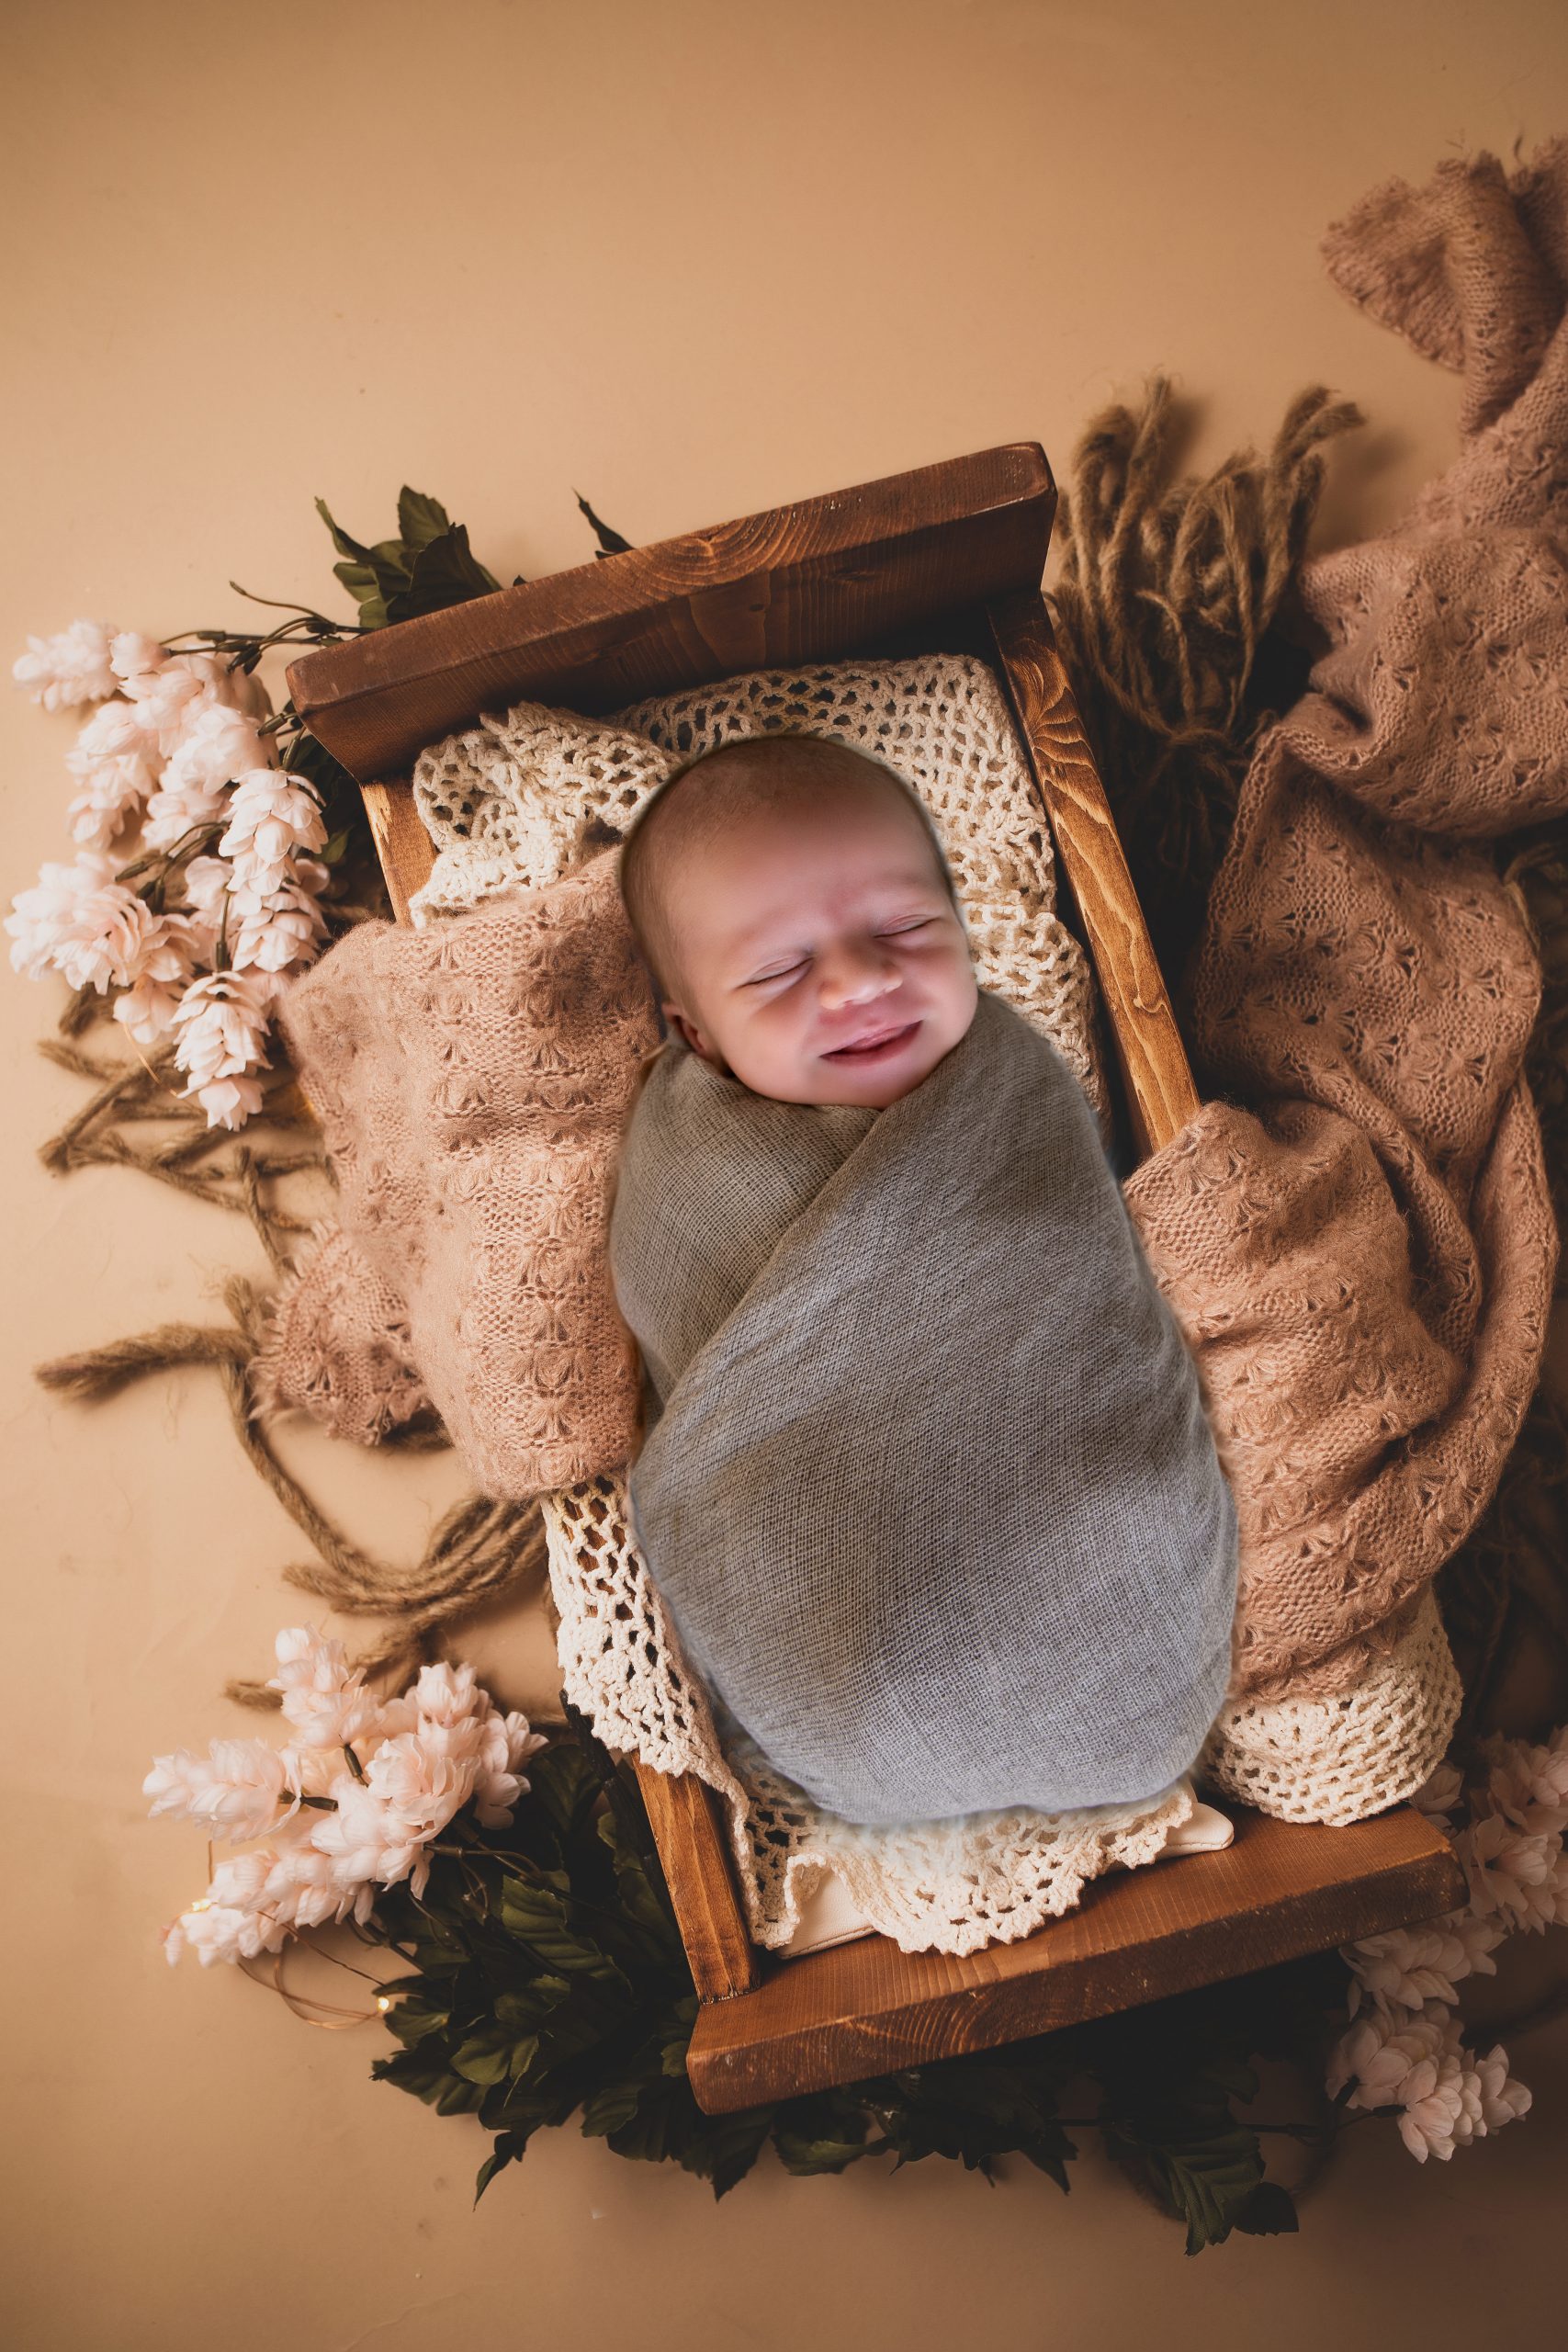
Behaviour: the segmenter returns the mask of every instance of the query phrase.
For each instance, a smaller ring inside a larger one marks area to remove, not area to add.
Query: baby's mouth
[[[822,1058],[862,1063],[889,1057],[912,1039],[919,1025],[919,1019],[901,1024],[882,1026],[844,1046],[825,1052]]]

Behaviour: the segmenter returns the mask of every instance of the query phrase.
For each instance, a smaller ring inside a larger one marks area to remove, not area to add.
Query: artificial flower
[[[286,1756],[263,1739],[214,1739],[205,1759],[183,1749],[156,1758],[142,1784],[143,1793],[152,1798],[152,1815],[172,1815],[202,1822],[215,1834],[235,1842],[267,1835],[283,1813],[298,1811],[299,1791],[291,1784]]]
[[[312,959],[327,925],[313,896],[289,883],[265,896],[260,906],[242,914],[232,947],[231,963],[236,969],[252,968],[280,974]]]
[[[281,1693],[281,1711],[301,1747],[338,1751],[379,1731],[383,1713],[382,1702],[366,1688],[363,1671],[349,1668],[344,1644],[308,1626],[280,1631],[274,1646],[279,1670],[265,1686]]]
[[[428,1667],[400,1697],[383,1702],[366,1690],[363,1671],[349,1665],[342,1643],[309,1626],[285,1629],[276,1638],[277,1672],[271,1679],[294,1740],[276,1751],[262,1741],[214,1741],[206,1759],[184,1751],[157,1759],[143,1786],[156,1814],[190,1817],[227,1838],[266,1840],[220,1863],[205,1895],[164,1931],[170,1962],[192,1949],[206,1965],[279,1950],[288,1935],[303,1928],[370,1917],[377,1889],[406,1882],[418,1895],[427,1882],[432,1844],[467,1805],[489,1826],[511,1820],[506,1807],[525,1786],[515,1768],[544,1743],[517,1712],[501,1715],[468,1668]]]
[[[256,1080],[241,1076],[224,1076],[186,1090],[206,1114],[208,1126],[236,1131],[260,1114],[265,1101],[264,1090]]]
[[[194,1092],[215,1079],[242,1075],[269,1064],[265,1046],[268,1002],[253,976],[219,970],[194,980],[186,990],[174,1019],[179,1040],[175,1061],[190,1080],[187,1091]]]
[[[297,853],[324,846],[326,834],[318,800],[309,788],[281,769],[256,766],[240,777],[231,800],[228,828],[219,843],[220,853],[234,862],[238,877],[254,890],[276,891],[290,878],[290,868]]]
[[[44,707],[52,711],[90,701],[104,700],[115,692],[116,679],[110,662],[110,631],[107,625],[79,618],[64,631],[50,637],[28,636],[28,651],[13,662],[13,677]]]
[[[91,988],[102,994],[111,986],[131,986],[158,941],[158,922],[142,900],[117,880],[111,861],[100,852],[85,851],[71,867],[45,865],[37,886],[17,894],[5,926],[13,937],[11,958],[14,967],[35,978],[51,967],[62,973],[73,988]]]
[[[79,731],[75,746],[66,755],[66,765],[82,786],[68,807],[73,838],[80,843],[104,849],[154,789],[157,782],[158,745],[131,705],[118,698],[104,702]]]
[[[1501,1924],[1459,1914],[1363,1939],[1340,1949],[1354,1975],[1349,1998],[1350,2015],[1357,2014],[1364,1992],[1415,2010],[1428,1997],[1449,2002],[1457,1999],[1457,1984],[1472,1973],[1496,1973],[1490,1953],[1506,1937]]]

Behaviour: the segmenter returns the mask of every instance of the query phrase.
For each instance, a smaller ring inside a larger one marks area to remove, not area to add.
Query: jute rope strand
[[[1362,420],[1355,406],[1311,386],[1292,401],[1266,459],[1239,452],[1205,478],[1175,479],[1193,425],[1191,405],[1178,402],[1168,378],[1152,377],[1140,411],[1113,403],[1093,420],[1077,446],[1055,536],[1060,568],[1049,594],[1057,630],[1163,968],[1175,985],[1185,971],[1234,818],[1240,781],[1260,727],[1299,690],[1305,657],[1292,654],[1275,628],[1322,492],[1325,444]]]
[[[316,1551],[315,1559],[284,1567],[283,1579],[345,1614],[373,1614],[395,1621],[384,1638],[357,1661],[367,1672],[405,1678],[437,1648],[452,1621],[491,1600],[527,1598],[546,1581],[546,1539],[538,1508],[467,1497],[447,1510],[412,1566],[381,1562],[355,1544],[284,1466],[266,1430],[253,1417],[250,1372],[262,1335],[268,1301],[237,1275],[224,1285],[230,1326],[175,1324],[41,1365],[36,1376],[50,1391],[79,1402],[96,1401],[142,1377],[200,1365],[217,1372],[238,1442],[254,1469]],[[268,1191],[281,1178],[326,1169],[321,1147],[263,1149],[209,1129],[201,1112],[172,1092],[169,1052],[110,1067],[73,1044],[95,1015],[77,997],[65,1009],[59,1037],[44,1042],[45,1057],[92,1083],[94,1091],[39,1155],[59,1174],[85,1165],[123,1165],[248,1217],[275,1271],[287,1273],[292,1262],[286,1237],[310,1234],[319,1220],[288,1211]],[[309,1117],[286,1069],[273,1077],[263,1115],[267,1128],[304,1130]],[[131,1146],[118,1129],[156,1120],[186,1130],[145,1150]],[[227,1694],[247,1705],[276,1707],[278,1697],[258,1680],[236,1679]],[[405,1451],[446,1444],[445,1432],[416,1427],[397,1441]]]

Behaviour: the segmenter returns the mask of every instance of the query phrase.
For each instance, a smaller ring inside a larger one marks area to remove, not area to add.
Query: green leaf
[[[598,540],[596,554],[601,557],[632,550],[632,543],[605,525],[581,493],[574,492],[580,509]]]
[[[429,2047],[411,2051],[401,2050],[372,2063],[372,2079],[389,2082],[434,2107],[440,2114],[473,2112],[483,2103],[479,2088],[452,2072],[442,2052]]]
[[[1225,2128],[1185,2127],[1179,2118],[1120,2119],[1106,2128],[1107,2145],[1153,2187],[1172,2215],[1187,2223],[1187,2253],[1193,2256],[1208,2245],[1224,2242],[1262,2183],[1263,2168],[1258,2135],[1240,2123]]]
[[[597,1821],[598,1835],[612,1853],[618,1900],[630,1926],[647,1939],[660,1956],[673,1962],[684,1957],[665,1890],[654,1883],[642,1851],[629,1838],[623,1825],[613,1813],[607,1812]]]
[[[471,554],[466,526],[457,525],[409,552],[407,584],[389,583],[383,589],[387,621],[395,623],[455,605],[497,591],[500,583]]]
[[[532,2029],[573,1996],[572,1981],[560,1975],[538,1974],[526,1984],[508,1988],[495,1997],[494,2011],[498,2023],[514,2032]]]
[[[1299,2231],[1299,2222],[1294,2202],[1288,2191],[1279,2184],[1263,2179],[1234,2217],[1234,2227],[1247,2234],[1293,2233]]]
[[[389,2031],[406,2047],[412,2047],[433,2035],[446,2032],[450,2028],[449,2006],[417,1993],[394,2000],[391,2007],[382,2013],[382,2021]],[[399,1989],[400,1980],[379,1989],[389,1994]]]
[[[471,553],[466,527],[450,522],[439,502],[405,485],[399,498],[399,537],[367,546],[343,530],[321,498],[315,502],[342,560],[333,567],[336,577],[358,604],[361,625],[372,628],[447,607],[495,591],[501,584]]]
[[[774,2129],[774,2147],[787,2171],[799,2176],[842,2173],[851,2164],[863,2158],[868,2152],[865,2143],[821,2137],[814,2138],[782,2126]]]
[[[526,2076],[534,2070],[542,2046],[542,2037],[536,2034],[520,2038],[512,2045],[506,2071],[509,2078],[514,2081]]]
[[[449,515],[438,501],[404,485],[400,492],[398,505],[399,531],[405,548],[415,550],[436,539],[451,527]]]
[[[601,1792],[602,1781],[592,1762],[574,1741],[558,1740],[529,1759],[526,1771],[530,1781],[529,1810],[536,1804],[555,1828],[564,1847],[572,1843],[584,1832]]]
[[[778,2109],[768,2106],[705,2119],[681,2160],[685,2170],[710,2182],[716,2201],[752,2169],[774,2126]]]
[[[496,2138],[491,2154],[480,2166],[476,2180],[474,2201],[476,2205],[497,2175],[509,2165],[521,2159],[526,2149],[531,2133],[525,2130],[505,2132]]]
[[[324,500],[319,496],[314,501],[318,512],[327,527],[336,549],[341,556],[369,562],[369,550],[341,529],[333,516]]]
[[[584,2136],[605,2137],[622,2129],[635,2116],[645,2086],[633,2082],[619,2082],[604,2086],[582,2101],[581,2131]]]
[[[503,2079],[509,2075],[512,2045],[508,2037],[500,2030],[492,2027],[482,2030],[464,2041],[452,2056],[451,2066],[468,2083],[489,2087]]]
[[[570,1922],[569,1901],[554,1890],[509,1875],[502,1881],[499,1912],[506,1930],[526,1943],[548,1973],[581,1973],[631,1988],[620,1969],[588,1935]]]

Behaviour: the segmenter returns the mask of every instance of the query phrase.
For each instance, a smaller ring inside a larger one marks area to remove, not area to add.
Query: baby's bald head
[[[921,802],[893,771],[838,742],[820,737],[779,733],[744,740],[698,756],[664,783],[639,814],[625,840],[620,865],[621,890],[635,935],[661,993],[680,1001],[684,993],[684,976],[681,954],[682,876],[709,844],[757,820],[831,818],[834,811],[883,808],[893,822],[918,830],[942,888],[956,907],[956,897],[937,835]]]

